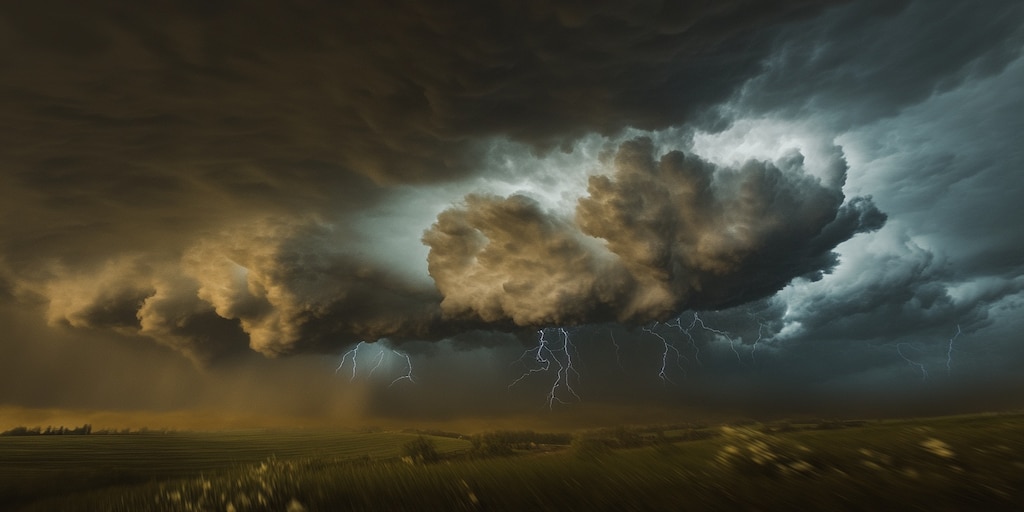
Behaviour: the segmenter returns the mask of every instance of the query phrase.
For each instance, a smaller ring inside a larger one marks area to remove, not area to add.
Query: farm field
[[[750,424],[701,428],[698,436],[676,427],[653,435],[634,435],[630,429],[576,434],[571,446],[553,451],[520,449],[510,456],[472,457],[466,440],[428,436],[443,457],[433,464],[411,464],[396,457],[414,434],[274,432],[239,434],[181,434],[100,439],[0,438],[0,465],[4,481],[3,496],[12,510],[236,510],[702,510],[1024,510],[1024,414],[993,414],[895,421]],[[35,494],[18,494],[18,481],[27,477]]]
[[[291,430],[248,431],[200,433],[182,432],[115,435],[0,437],[0,511],[43,497],[59,496],[114,485],[129,485],[206,474],[256,464],[269,459],[294,460],[315,458],[322,461],[340,461],[369,458],[382,459],[397,458],[402,444],[417,437],[411,434],[378,432],[374,433]],[[469,442],[436,436],[437,451],[444,453],[468,449]]]

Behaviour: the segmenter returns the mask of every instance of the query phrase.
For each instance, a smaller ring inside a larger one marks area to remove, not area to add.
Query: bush
[[[404,444],[401,449],[401,453],[403,460],[418,464],[423,464],[437,462],[440,458],[436,448],[436,444],[431,440],[423,436],[419,436],[414,439]]]
[[[737,471],[748,476],[760,475],[771,476],[782,474],[805,474],[815,471],[815,466],[806,459],[811,449],[792,441],[767,434],[755,428],[744,426],[736,427],[722,426],[721,431],[726,443],[714,459],[720,467]]]
[[[472,448],[472,454],[479,457],[508,456],[514,454],[513,442],[508,436],[501,432],[488,433],[476,435],[471,438]]]

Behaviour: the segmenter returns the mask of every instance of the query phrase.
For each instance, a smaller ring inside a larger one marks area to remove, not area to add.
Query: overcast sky
[[[1017,1],[735,1],[683,7],[673,2],[296,2],[76,2],[48,0],[0,5],[0,298],[0,407],[134,413],[168,412],[333,421],[599,415],[626,423],[629,406],[696,416],[873,415],[939,413],[1023,406],[1024,242],[1020,227],[1024,158],[1024,5]]]

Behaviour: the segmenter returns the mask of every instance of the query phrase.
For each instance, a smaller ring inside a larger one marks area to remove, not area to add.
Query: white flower
[[[920,443],[922,447],[936,455],[945,458],[952,458],[955,454],[949,445],[939,439],[933,438],[929,438]]]

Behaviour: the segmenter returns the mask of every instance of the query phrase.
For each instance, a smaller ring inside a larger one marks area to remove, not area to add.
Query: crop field
[[[314,458],[334,462],[371,459],[385,460],[397,458],[402,444],[416,437],[412,434],[394,433],[367,433],[293,430],[289,431],[250,431],[207,433],[159,433],[118,435],[0,437],[0,511],[44,497],[60,496],[112,485],[129,485],[217,472],[259,463],[268,459],[295,460]],[[444,453],[468,449],[469,442],[450,438],[435,437],[438,451]]]
[[[427,437],[441,455],[436,463],[416,463],[396,457],[415,435],[391,433],[347,433],[271,432],[240,434],[185,434],[91,438],[0,438],[0,472],[4,479],[3,496],[12,510],[234,511],[409,510],[1024,510],[1024,414],[994,414],[913,420],[804,424],[746,424],[694,429],[628,430],[577,433],[569,447],[520,446],[500,457],[470,451],[470,441],[441,437]],[[21,490],[19,482],[30,482],[29,491]]]

